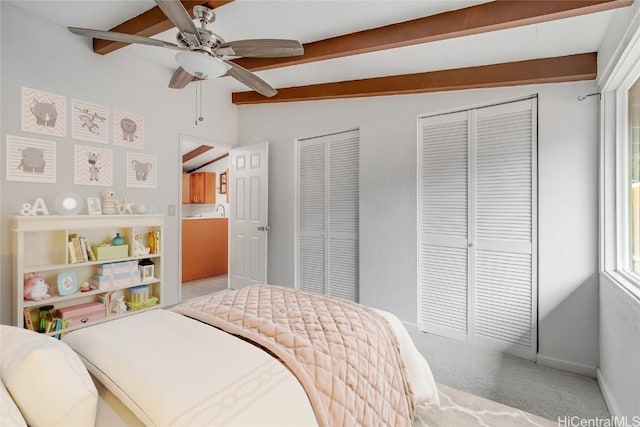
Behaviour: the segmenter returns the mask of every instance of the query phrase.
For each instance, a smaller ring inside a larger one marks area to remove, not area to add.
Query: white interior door
[[[230,175],[229,180],[230,202],[229,229],[229,288],[236,289],[253,284],[263,284],[267,282],[267,235],[269,230],[268,221],[268,142],[235,148],[230,151]]]

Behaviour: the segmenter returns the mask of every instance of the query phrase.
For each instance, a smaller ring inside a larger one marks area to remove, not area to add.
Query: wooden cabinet
[[[189,198],[191,204],[214,204],[216,201],[216,190],[215,186],[216,180],[216,174],[211,172],[197,172],[189,174]]]
[[[14,216],[10,218],[10,228],[12,235],[12,280],[14,325],[25,328],[25,319],[31,318],[33,324],[38,322],[40,307],[52,306],[52,312],[68,311],[85,304],[97,305],[100,299],[108,301],[98,320],[92,320],[87,323],[71,324],[64,332],[119,317],[162,306],[164,302],[162,256],[162,239],[164,235],[164,217],[160,215],[77,215],[73,216]],[[132,302],[131,296],[142,288],[130,289],[140,285],[148,285],[148,291],[145,295],[154,297],[155,305],[143,308],[138,304],[133,311],[117,314],[112,313],[110,302],[124,296],[124,301]],[[25,299],[24,281],[32,274],[41,276],[49,287],[49,298],[37,300]],[[82,293],[77,287],[83,282],[92,282],[105,276],[97,276],[102,269],[126,268],[126,281],[114,276],[117,280],[99,281],[103,286]],[[73,242],[77,237],[93,247],[93,251],[98,261],[83,260],[83,252],[78,260]],[[153,241],[157,242],[156,253],[136,255],[141,248],[134,249],[135,236],[144,247],[150,247],[149,236],[154,236]],[[110,242],[118,233],[128,246],[98,246],[102,243]],[[150,261],[141,260],[151,260],[154,268],[145,270],[149,273],[146,277],[132,273],[138,269],[139,262],[150,266]],[[99,259],[115,248],[123,248],[115,254],[119,258]],[[58,280],[72,276],[71,282],[62,282],[64,286],[58,287]],[[122,263],[117,266],[103,266],[111,263]],[[55,335],[61,332],[51,332],[47,335]]]
[[[228,259],[228,218],[198,218],[196,219],[183,219],[182,224],[182,278],[183,282],[227,273]]]
[[[189,204],[190,202],[190,175],[187,173],[183,173],[182,176],[182,203],[185,204]]]

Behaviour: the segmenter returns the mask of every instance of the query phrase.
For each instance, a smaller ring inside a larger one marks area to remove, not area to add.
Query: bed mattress
[[[313,411],[302,387],[295,377],[279,361],[255,346],[217,329],[169,311],[153,310],[72,332],[64,337],[64,341],[78,353],[92,374],[147,426],[200,426],[223,425],[285,426],[317,426]]]

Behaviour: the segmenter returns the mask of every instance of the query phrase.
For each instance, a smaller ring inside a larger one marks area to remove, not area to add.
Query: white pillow
[[[72,349],[57,339],[28,330],[0,324],[0,341],[1,345],[0,370],[3,382],[26,421],[31,427],[46,426],[95,426],[98,394],[89,374],[80,359]]]
[[[27,427],[26,423],[4,385],[0,381],[0,419],[3,427]]]

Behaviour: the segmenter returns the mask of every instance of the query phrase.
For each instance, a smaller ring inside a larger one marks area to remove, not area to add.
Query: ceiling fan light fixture
[[[203,79],[211,79],[219,77],[225,74],[230,67],[218,59],[207,54],[195,51],[178,52],[175,57],[176,62],[185,70],[193,76]]]

